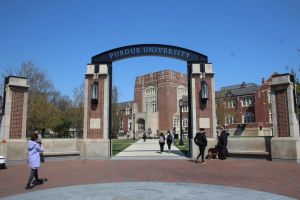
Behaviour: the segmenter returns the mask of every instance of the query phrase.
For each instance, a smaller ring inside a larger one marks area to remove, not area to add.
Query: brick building
[[[180,128],[179,105],[179,100],[188,94],[187,85],[187,79],[186,75],[181,73],[170,70],[164,70],[162,71],[156,72],[137,77],[135,81],[134,101],[123,105],[123,109],[126,113],[124,115],[124,119],[122,123],[124,125],[123,130],[133,134],[134,130],[136,137],[140,137],[145,130],[150,137],[156,137],[158,132],[164,132],[175,127],[178,133]],[[184,130],[187,130],[188,124],[188,111],[187,107],[182,107],[182,125]],[[130,123],[132,126],[133,130],[130,129]]]
[[[244,83],[237,85],[222,87],[220,91],[216,91],[216,109],[218,124],[224,124],[230,135],[243,136],[268,136],[272,135],[272,117],[270,85],[271,78],[266,81],[263,78],[262,85],[259,86],[253,83]]]
[[[145,130],[151,137],[156,135],[157,130],[165,132],[175,126],[177,133],[180,129],[179,108],[178,101],[188,94],[187,81],[186,75],[170,70],[165,70],[137,77],[135,83],[134,101],[122,103],[124,114],[123,121],[121,127],[121,132],[128,132],[133,134],[134,130],[138,138]],[[216,91],[216,103],[217,125],[225,124],[226,128],[231,135],[242,136],[267,136],[272,135],[273,130],[272,115],[272,111],[270,87],[271,77],[267,80],[262,79],[262,84],[258,85],[253,83],[242,83],[237,85],[222,87],[220,91]],[[183,114],[182,124],[184,130],[187,130],[188,124],[188,107],[182,108]]]

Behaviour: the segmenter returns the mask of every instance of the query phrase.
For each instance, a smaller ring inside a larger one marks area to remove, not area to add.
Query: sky
[[[260,84],[262,78],[269,78],[274,72],[281,73],[289,72],[293,67],[298,73],[300,66],[300,0],[294,0],[183,0],[100,0],[0,0],[0,73],[4,72],[6,68],[17,67],[23,62],[31,60],[46,73],[58,91],[72,98],[74,89],[83,82],[87,64],[91,63],[91,57],[108,50],[119,47],[136,44],[162,44],[178,46],[192,50],[208,56],[208,61],[212,63],[215,74],[216,91],[225,86],[239,84],[245,82]],[[185,62],[168,58],[158,57],[139,57],[113,62],[113,84],[119,88],[119,102],[133,100],[134,83],[135,77],[152,72],[168,69],[186,73],[187,69]]]

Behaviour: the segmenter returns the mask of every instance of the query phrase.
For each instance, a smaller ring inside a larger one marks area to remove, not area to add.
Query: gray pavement
[[[147,200],[170,199],[174,200],[183,199],[195,200],[202,199],[210,200],[217,199],[229,199],[234,200],[239,199],[248,200],[252,199],[259,200],[279,200],[292,199],[292,198],[278,194],[242,188],[217,185],[212,185],[215,183],[219,183],[215,180],[213,184],[191,183],[184,183],[170,177],[168,173],[162,173],[168,177],[166,182],[163,181],[159,182],[115,182],[115,179],[107,183],[103,183],[89,184],[71,186],[40,190],[30,190],[26,193],[0,198],[2,200],[22,199],[23,200],[36,200],[45,199],[54,200],[58,199],[67,200],[106,200],[110,199],[121,200],[138,200],[143,199]],[[170,152],[166,151],[162,153],[159,152],[159,145],[157,139],[147,139],[146,142],[139,140],[111,159],[145,159],[149,160],[154,159],[189,159],[172,144],[172,151]],[[126,173],[127,177],[131,173],[129,169]],[[201,165],[189,165],[189,167],[194,166],[199,166],[201,171]],[[141,181],[152,180],[148,177]],[[82,182],[74,182],[75,185]],[[167,149],[167,145],[165,145],[165,150]],[[210,167],[213,167],[213,161]],[[183,162],[179,160],[175,162]],[[163,164],[161,168],[165,168]],[[101,180],[106,178],[104,176]]]
[[[126,182],[124,183],[91,184],[85,185],[73,186],[58,188],[42,190],[34,192],[2,198],[2,200],[15,200],[19,199],[26,200],[39,200],[44,199],[51,200],[55,200],[59,199],[64,200],[106,200],[110,199],[129,200],[138,200],[143,199],[147,200],[160,199],[170,199],[174,200],[183,199],[195,200],[202,199],[210,200],[221,199],[227,199],[236,200],[240,199],[247,200],[287,200],[291,198],[276,194],[240,188],[204,184],[184,183],[145,182]]]
[[[160,153],[160,149],[158,141],[158,139],[147,139],[144,143],[144,140],[140,139],[115,156],[113,159],[136,159],[140,158],[159,159],[187,159],[185,155],[175,146],[172,144],[171,148],[171,152],[168,152],[167,144],[165,144],[164,148],[164,152]]]

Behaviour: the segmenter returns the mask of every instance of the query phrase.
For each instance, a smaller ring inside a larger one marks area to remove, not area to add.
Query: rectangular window
[[[254,122],[254,117],[253,113],[248,113],[250,112],[246,113],[243,115],[243,123],[250,123]]]
[[[188,112],[188,106],[186,105],[182,107],[182,112]]]
[[[249,97],[243,97],[242,100],[242,107],[244,107],[252,105],[253,101],[252,97],[248,96]]]
[[[225,123],[228,124],[234,124],[234,117],[230,115],[228,115],[225,120]]]
[[[271,103],[271,93],[272,92],[268,91],[268,102]]]
[[[235,100],[233,99],[229,99],[228,101],[227,99],[226,106],[228,108],[234,108],[235,106]]]
[[[152,101],[152,112],[157,112],[157,102],[156,101]]]
[[[184,118],[182,122],[182,127],[188,127],[188,119],[186,118]]]

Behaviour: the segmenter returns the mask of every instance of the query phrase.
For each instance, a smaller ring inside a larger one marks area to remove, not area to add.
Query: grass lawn
[[[187,138],[183,138],[183,142],[184,144],[183,146],[179,146],[179,143],[180,139],[176,139],[174,143],[175,146],[181,151],[188,157],[188,153],[189,147],[188,139]]]
[[[138,140],[128,139],[112,139],[112,155],[114,156],[118,154],[118,153],[122,151],[133,143],[137,141]]]

